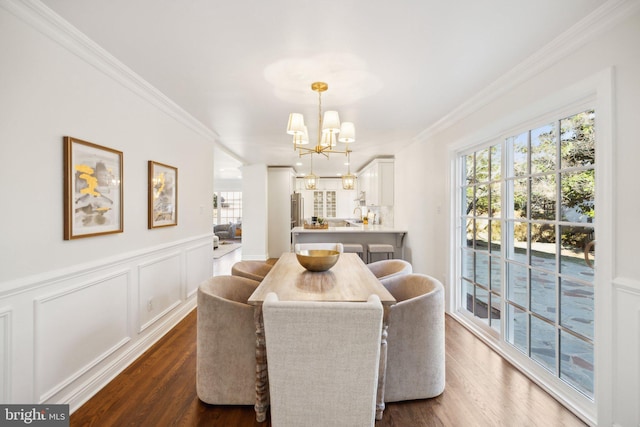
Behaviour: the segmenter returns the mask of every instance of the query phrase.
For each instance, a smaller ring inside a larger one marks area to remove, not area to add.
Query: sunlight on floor
[[[218,259],[213,259],[213,276],[230,275],[232,266],[237,262],[242,260],[242,248],[239,248],[225,255]]]

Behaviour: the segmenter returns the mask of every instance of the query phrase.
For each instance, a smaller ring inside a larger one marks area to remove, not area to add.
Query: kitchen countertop
[[[407,230],[394,228],[381,225],[369,225],[359,224],[361,225],[356,225],[337,227],[329,227],[325,229],[306,229],[303,227],[295,227],[290,231],[293,233],[407,233]]]
[[[408,233],[407,230],[381,225],[371,225],[357,224],[359,225],[329,227],[325,229],[304,229],[304,227],[296,227],[291,230],[291,234],[293,247],[299,243],[332,243],[355,244],[362,244],[365,251],[362,258],[370,261],[367,250],[369,244],[390,244],[395,248],[393,258],[397,258],[404,259],[404,240]]]

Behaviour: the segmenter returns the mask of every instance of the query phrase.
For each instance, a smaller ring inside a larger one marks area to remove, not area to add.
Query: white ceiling
[[[236,177],[239,164],[293,165],[299,173],[308,173],[309,158],[298,159],[285,132],[289,112],[303,112],[313,145],[317,138],[318,95],[309,88],[313,81],[326,81],[330,88],[322,96],[323,110],[338,109],[342,121],[352,121],[356,124],[357,140],[352,145],[352,173],[374,157],[394,154],[439,120],[600,6],[602,0],[450,0],[326,0],[322,1],[294,0],[249,1],[191,0],[43,0],[41,1],[216,133],[222,150],[215,151],[216,176],[224,178]],[[332,155],[331,161],[315,156],[313,172],[324,177],[346,172],[344,155]]]

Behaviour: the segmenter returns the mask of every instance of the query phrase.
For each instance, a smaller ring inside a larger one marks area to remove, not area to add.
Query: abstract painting
[[[107,234],[123,232],[123,153],[119,151],[67,136],[64,140],[64,240]]]
[[[178,174],[177,168],[164,164],[152,161],[148,161],[148,168],[149,177],[148,190],[148,228],[156,228],[177,225]]]

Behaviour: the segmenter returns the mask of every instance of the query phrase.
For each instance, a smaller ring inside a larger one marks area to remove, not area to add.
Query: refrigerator
[[[291,228],[298,227],[302,227],[304,224],[304,200],[301,193],[293,193],[291,196]]]

